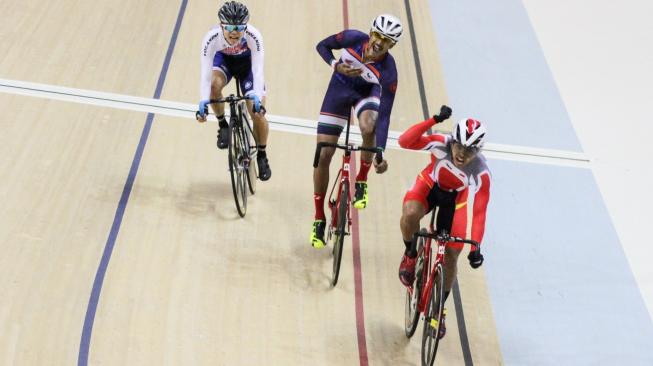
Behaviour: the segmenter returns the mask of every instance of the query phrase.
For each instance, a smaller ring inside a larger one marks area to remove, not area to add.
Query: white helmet
[[[385,36],[391,39],[396,43],[402,35],[403,29],[401,22],[398,18],[392,15],[388,14],[382,14],[375,18],[372,24],[371,31],[376,31]]]
[[[470,118],[462,119],[454,126],[452,133],[453,140],[461,144],[466,147],[482,148],[486,131],[485,126],[480,121]]]

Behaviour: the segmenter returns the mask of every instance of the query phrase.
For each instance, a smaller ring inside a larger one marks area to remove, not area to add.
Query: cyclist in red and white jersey
[[[452,110],[446,106],[442,106],[440,114],[412,126],[401,135],[399,141],[400,146],[407,149],[431,151],[431,161],[417,177],[414,185],[404,196],[402,215],[400,223],[405,249],[399,269],[400,280],[406,286],[412,285],[414,278],[417,252],[412,237],[420,229],[420,219],[438,205],[439,209],[435,227],[438,232],[444,230],[456,237],[469,238],[481,244],[484,234],[487,208],[490,196],[491,175],[486,163],[486,159],[480,151],[484,142],[486,130],[482,123],[472,118],[462,119],[455,125],[451,134],[436,133],[424,135],[432,126],[449,118]],[[446,246],[445,257],[445,302],[456,278],[458,257],[463,247],[462,243],[449,242]],[[467,257],[472,268],[480,267],[484,259],[480,252],[472,249]],[[439,337],[443,337],[446,331],[443,321]]]

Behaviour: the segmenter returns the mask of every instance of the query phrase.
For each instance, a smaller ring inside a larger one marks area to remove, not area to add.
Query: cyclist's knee
[[[446,247],[445,254],[446,258],[447,256],[446,262],[450,262],[450,260],[452,260],[454,264],[457,260],[462,250],[462,248],[458,248],[447,245]]]
[[[371,110],[366,110],[360,113],[359,120],[360,128],[362,135],[366,136],[373,135],[375,131],[376,122],[378,117],[378,112]]]
[[[223,74],[217,71],[214,71],[212,79],[211,88],[211,94],[212,98],[216,98],[220,96],[222,92],[222,91],[226,84],[226,80]]]
[[[423,208],[419,205],[408,202],[404,206],[402,212],[402,217],[401,221],[406,224],[413,223],[419,223],[419,222],[423,215]]]
[[[216,84],[212,84],[211,89],[211,98],[214,99],[220,98],[222,95],[222,91],[224,87],[224,85]]]
[[[361,124],[360,127],[361,134],[365,137],[372,136],[373,138],[375,131],[375,129],[373,124],[367,123],[369,124]]]
[[[325,147],[324,149],[323,147],[320,153],[320,164],[325,164],[329,165],[335,152],[335,148],[329,148]]]
[[[250,111],[250,116],[252,116],[252,118],[255,124],[263,124],[267,125],[267,121],[264,115],[255,113],[252,112],[254,111]]]

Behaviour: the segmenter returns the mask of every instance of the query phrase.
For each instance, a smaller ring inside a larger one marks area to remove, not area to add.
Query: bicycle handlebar
[[[209,104],[220,103],[235,103],[242,100],[252,100],[254,99],[249,96],[236,96],[232,94],[227,97],[220,98],[216,99],[211,99],[209,100]],[[261,109],[260,113],[265,114],[267,110],[266,109],[262,104],[260,107]]]
[[[226,97],[215,99],[210,99],[207,104],[223,103],[227,103],[229,104],[236,103],[243,100],[249,100],[253,99],[249,96],[237,96],[232,94]],[[263,105],[261,105],[261,109],[260,113],[264,115],[267,111]],[[200,117],[199,116],[200,111],[196,111],[196,118]]]
[[[419,232],[414,234],[415,239],[418,237],[430,238],[435,240],[447,242],[455,242],[469,244],[473,246],[476,250],[480,251],[480,244],[474,240],[457,237],[453,237],[448,234],[444,233],[427,233]]]
[[[250,97],[246,96],[241,96],[229,95],[229,96],[221,98],[215,99],[210,99],[208,104],[221,103],[230,103],[237,102],[243,100],[247,100],[251,99]]]
[[[383,152],[383,148],[377,147],[370,148],[354,145],[347,145],[335,143],[323,142],[319,142],[317,145],[314,160],[313,167],[317,168],[319,164],[319,158],[323,147],[332,147],[349,151],[365,151],[375,153],[377,153],[376,160],[377,158],[377,163],[380,163],[381,156],[379,154]]]

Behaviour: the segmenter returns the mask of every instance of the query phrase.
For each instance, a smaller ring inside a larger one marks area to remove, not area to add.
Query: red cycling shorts
[[[417,176],[414,184],[406,193],[403,200],[404,205],[408,201],[416,201],[421,203],[425,211],[425,215],[431,211],[438,204],[434,199],[437,195],[432,194],[432,190],[437,188],[433,182],[421,173]],[[466,192],[456,194],[455,210],[452,217],[446,218],[437,217],[438,224],[442,222],[449,223],[451,228],[450,232],[452,236],[461,237],[466,237],[467,221],[467,217]],[[454,243],[450,242],[447,246],[460,251],[465,245],[461,243]],[[442,207],[438,214],[439,216],[442,212]]]

